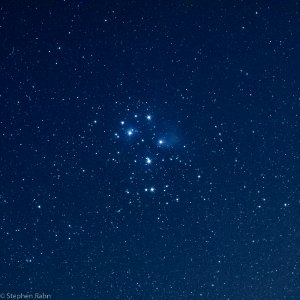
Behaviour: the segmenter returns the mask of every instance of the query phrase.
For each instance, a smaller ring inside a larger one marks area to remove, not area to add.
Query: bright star
[[[151,120],[151,115],[148,115],[146,116],[147,120]]]
[[[146,157],[146,164],[151,164],[152,162],[152,160],[148,157]]]
[[[152,186],[150,189],[151,192],[154,192],[155,190],[154,186],[153,188]]]
[[[163,140],[159,140],[158,142],[161,146],[164,142]]]
[[[127,135],[130,136],[133,134],[133,129],[129,129],[128,131],[127,129]]]
[[[123,121],[121,121],[121,125],[124,125],[125,122]]]

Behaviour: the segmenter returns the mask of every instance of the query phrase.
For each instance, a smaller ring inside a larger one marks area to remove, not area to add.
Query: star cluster
[[[152,201],[156,201],[160,205],[168,205],[173,202],[179,202],[179,194],[186,189],[187,185],[189,184],[185,174],[192,174],[192,160],[188,158],[187,152],[187,146],[182,144],[179,135],[175,136],[176,128],[176,122],[171,126],[160,126],[160,123],[164,123],[163,118],[160,119],[144,112],[140,114],[129,113],[127,118],[123,117],[122,121],[118,122],[114,132],[113,147],[117,155],[111,158],[110,161],[119,166],[119,171],[116,166],[116,171],[123,174],[119,180],[124,186],[124,190],[125,194],[130,195],[129,203],[134,205],[134,199],[139,203],[144,200],[144,193],[152,193],[154,197]],[[180,171],[182,180],[181,188],[177,187],[173,177],[178,172]],[[163,136],[168,138],[161,138]],[[185,184],[186,186],[182,189]]]
[[[300,7],[298,1],[273,2],[253,1],[105,1],[15,1],[5,0],[0,3],[1,64],[0,70],[0,298],[15,299],[23,293],[30,300],[37,293],[51,295],[51,299],[194,300],[249,300],[300,299],[300,223],[299,130],[300,126],[299,55],[300,48],[299,21]]]

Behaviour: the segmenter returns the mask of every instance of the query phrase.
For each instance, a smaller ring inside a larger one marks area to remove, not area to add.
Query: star
[[[146,116],[147,120],[151,120],[151,115],[148,115]]]
[[[146,164],[151,164],[152,162],[152,160],[148,157],[146,157]]]
[[[149,188],[145,188],[144,191],[147,192],[149,191],[153,193],[155,190],[155,188],[153,187]]]
[[[133,131],[134,133],[133,129],[129,129],[128,131],[127,129],[127,135],[129,136],[133,135]]]

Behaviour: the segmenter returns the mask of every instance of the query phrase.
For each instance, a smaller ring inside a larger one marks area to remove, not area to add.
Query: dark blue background
[[[300,299],[299,164],[299,77],[300,7],[297,1],[127,1],[2,1],[0,8],[1,63],[0,68],[0,235],[0,292],[23,293],[45,292],[52,295],[52,299],[257,299]],[[153,161],[150,165],[144,164],[147,156]],[[127,134],[128,129],[135,129],[132,137]],[[164,139],[164,144],[158,145],[158,139]]]

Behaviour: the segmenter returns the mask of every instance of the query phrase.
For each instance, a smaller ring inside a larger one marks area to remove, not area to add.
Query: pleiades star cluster
[[[154,1],[143,0],[119,1],[11,1],[5,0],[0,3],[0,241],[0,299],[12,299],[189,300],[300,300],[300,120],[300,5],[299,1]]]

